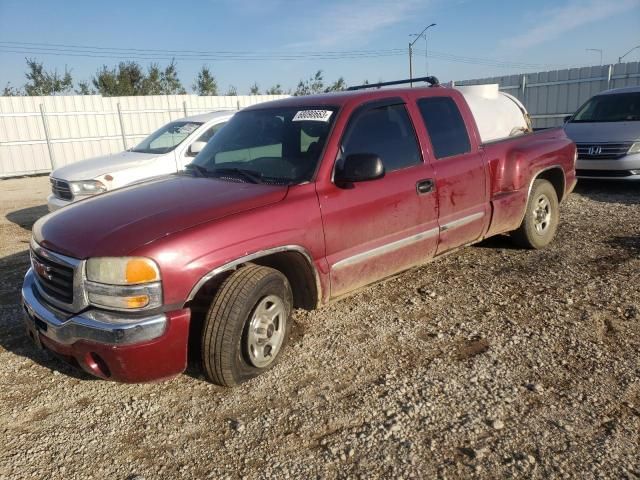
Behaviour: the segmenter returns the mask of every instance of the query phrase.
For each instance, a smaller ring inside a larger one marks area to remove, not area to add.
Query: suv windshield
[[[286,184],[295,184],[309,181],[312,177],[335,117],[336,108],[323,106],[318,108],[301,107],[271,108],[244,111],[236,114],[223,129],[218,132],[187,168],[197,175],[211,176],[228,180],[255,183]]]
[[[571,120],[571,122],[609,122],[636,121],[640,121],[640,92],[634,92],[632,93],[626,93],[599,95],[592,98],[577,112]]]
[[[133,152],[155,154],[163,154],[173,150],[192,133],[203,124],[199,122],[178,121],[167,124],[153,133],[131,150]]]

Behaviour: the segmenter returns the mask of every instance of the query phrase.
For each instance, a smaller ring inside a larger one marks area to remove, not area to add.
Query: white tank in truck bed
[[[499,91],[498,84],[489,84],[485,85],[459,86],[454,87],[463,94],[475,118],[482,142],[485,143],[530,132],[532,131],[529,115],[520,101],[507,93]]]

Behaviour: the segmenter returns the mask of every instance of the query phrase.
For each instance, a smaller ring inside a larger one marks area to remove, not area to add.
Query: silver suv
[[[588,100],[573,116],[569,117],[564,127],[567,135],[577,144],[578,158],[576,166],[578,178],[640,180],[640,86],[608,90],[600,93]]]

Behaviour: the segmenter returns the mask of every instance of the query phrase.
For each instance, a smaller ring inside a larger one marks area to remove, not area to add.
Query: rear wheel
[[[267,267],[250,265],[240,269],[227,278],[220,286],[205,320],[202,338],[202,363],[205,374],[210,381],[223,386],[232,386],[248,380],[270,369],[277,361],[287,341],[290,328],[292,307],[292,293],[287,278],[277,270]]]
[[[511,233],[512,239],[519,245],[526,248],[539,249],[546,247],[553,239],[557,230],[559,219],[559,204],[557,195],[554,187],[548,180],[539,179],[534,181],[528,200],[524,218],[519,228]]]

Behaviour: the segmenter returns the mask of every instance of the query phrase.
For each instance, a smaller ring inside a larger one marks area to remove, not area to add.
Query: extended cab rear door
[[[442,89],[440,94],[436,89],[432,94],[417,98],[417,104],[430,145],[429,151],[435,172],[437,200],[438,199],[440,233],[437,254],[477,240],[483,234],[490,215],[487,188],[487,166],[479,146],[471,114],[462,96],[448,89]]]
[[[433,174],[431,166],[423,160],[415,130],[403,98],[395,97],[365,103],[349,114],[348,120],[339,141],[335,162],[340,162],[350,154],[369,153],[376,154],[382,159],[386,172],[384,178],[340,186],[333,183],[333,178],[316,182],[325,235],[326,257],[330,267],[331,295],[335,297],[425,261],[435,254],[438,237],[437,211],[436,198],[433,191]]]

